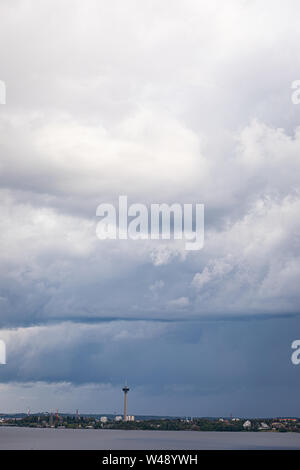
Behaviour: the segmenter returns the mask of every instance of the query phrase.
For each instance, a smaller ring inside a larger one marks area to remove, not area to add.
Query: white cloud
[[[193,279],[192,283],[196,288],[200,288],[212,280],[216,278],[221,278],[232,270],[231,264],[223,260],[217,259],[209,262],[208,266],[205,266],[204,270],[200,273],[196,273]]]
[[[168,304],[169,307],[177,309],[183,309],[188,307],[189,305],[189,299],[186,297],[179,297],[181,298],[174,299],[169,301]]]

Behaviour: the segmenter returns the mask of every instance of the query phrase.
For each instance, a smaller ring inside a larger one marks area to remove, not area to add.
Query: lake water
[[[32,428],[0,427],[0,450],[27,449],[63,449],[68,450],[77,449],[84,450],[101,449],[110,450],[167,449],[184,449],[189,450],[220,449],[300,449],[300,434],[293,433],[237,432],[203,432],[181,431],[147,431],[101,430],[41,429]]]

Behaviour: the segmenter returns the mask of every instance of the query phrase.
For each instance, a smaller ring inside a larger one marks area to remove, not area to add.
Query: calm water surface
[[[144,449],[197,449],[201,450],[206,449],[300,449],[300,434],[293,433],[211,432],[171,431],[135,431],[113,430],[82,430],[60,429],[39,429],[8,427],[0,427],[0,449],[77,449],[87,450],[96,449],[119,449],[123,450]]]

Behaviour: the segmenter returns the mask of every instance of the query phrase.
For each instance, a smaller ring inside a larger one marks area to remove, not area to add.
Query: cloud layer
[[[38,391],[32,407],[46,406],[41,390],[66,384],[66,397],[73,387],[91,397],[93,411],[97,409],[95,390],[109,389],[114,397],[125,376],[136,385],[136,411],[146,413],[146,400],[153,399],[149,412],[176,413],[176,402],[184,415],[184,393],[191,395],[189,413],[227,413],[239,401],[238,413],[255,413],[267,406],[270,413],[300,411],[280,405],[281,385],[268,375],[273,390],[263,381],[268,367],[251,348],[257,334],[267,350],[268,328],[277,337],[281,379],[296,384],[296,371],[289,367],[290,332],[297,332],[299,308],[300,108],[291,103],[291,83],[298,78],[299,2],[229,0],[222,6],[219,1],[151,2],[125,1],[45,1],[42,5],[30,0],[0,3],[1,27],[0,75],[7,85],[7,104],[0,107],[0,242],[0,323],[8,343],[8,365],[1,369],[1,381],[14,398],[27,383]],[[187,252],[180,241],[99,241],[96,236],[96,208],[101,202],[116,203],[120,194],[127,194],[130,203],[205,203],[205,246],[201,252]],[[214,340],[213,327],[225,362],[220,368],[212,346]],[[248,404],[247,384],[263,405]],[[248,337],[249,345],[242,354],[238,336]],[[261,398],[264,387],[270,391],[270,406]],[[284,341],[278,341],[281,321],[285,327]],[[205,396],[205,406],[197,407],[198,396]],[[245,364],[258,369],[255,379]],[[167,389],[173,397],[168,409]],[[244,322],[255,326],[244,332]],[[111,409],[115,403],[105,395]],[[7,406],[14,408],[15,398]]]

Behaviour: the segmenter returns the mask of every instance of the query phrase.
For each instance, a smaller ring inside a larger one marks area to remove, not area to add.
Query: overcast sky
[[[118,413],[122,412],[122,386],[126,378],[130,387],[127,412],[134,414],[277,416],[299,414],[300,366],[291,365],[291,341],[300,338],[300,239],[300,107],[291,102],[291,83],[300,78],[299,0],[188,0],[182,1],[100,0],[0,0],[0,77],[7,85],[7,104],[0,106],[0,338],[7,343],[7,365],[0,366],[0,411],[52,410]],[[182,243],[171,241],[99,240],[96,236],[96,208],[101,202],[116,203],[119,195],[126,194],[130,203],[205,203],[205,243],[203,251],[187,252]]]

